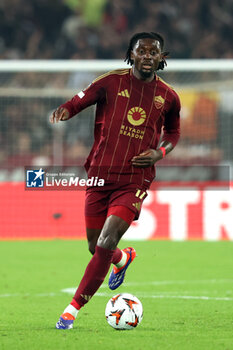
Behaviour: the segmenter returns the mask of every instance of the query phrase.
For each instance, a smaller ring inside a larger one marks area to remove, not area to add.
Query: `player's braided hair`
[[[148,38],[154,39],[159,41],[160,42],[161,50],[163,50],[164,44],[164,40],[162,36],[160,34],[152,32],[143,32],[139,33],[136,33],[130,40],[128,48],[126,53],[125,60],[127,63],[132,65],[133,63],[133,61],[130,56],[131,56],[131,51],[133,50],[134,46],[137,42],[139,39]],[[158,67],[157,70],[163,70],[166,65],[167,67],[166,58],[169,53],[170,52],[164,51],[166,52],[162,52],[162,61],[160,62]]]

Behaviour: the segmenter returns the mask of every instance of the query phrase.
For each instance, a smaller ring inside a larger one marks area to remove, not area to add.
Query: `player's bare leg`
[[[129,247],[122,250],[115,248],[113,257],[112,262],[114,266],[110,275],[109,280],[109,288],[113,290],[119,287],[123,283],[126,271],[131,262],[133,261],[136,256],[136,252],[133,248]],[[108,218],[116,218],[112,219],[106,221],[106,225],[105,225],[97,244],[100,246],[103,244],[107,244],[107,246],[113,249],[117,245],[120,240],[122,236],[126,231],[130,225],[120,218],[113,215]],[[114,242],[112,238],[113,236],[108,232],[113,232],[116,227],[119,227],[119,236],[116,232],[115,237],[116,241]],[[120,233],[123,232],[123,234]]]
[[[118,248],[116,248],[113,255],[112,262],[115,265],[114,272],[118,272],[118,270],[123,268],[127,263],[129,259],[127,252],[132,248],[128,248],[121,250]],[[95,248],[102,229],[100,229],[86,228],[87,239],[88,243],[88,249],[93,256],[95,252]]]
[[[105,249],[114,250],[116,249],[119,242],[121,238],[126,231],[129,227],[130,226],[126,221],[119,217],[114,215],[110,215],[106,220],[100,235],[97,242],[97,245]]]

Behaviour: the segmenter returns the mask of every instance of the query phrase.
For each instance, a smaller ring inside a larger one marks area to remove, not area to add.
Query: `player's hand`
[[[163,158],[162,152],[159,150],[149,149],[136,156],[134,156],[131,161],[132,165],[136,167],[139,167],[144,168],[152,166],[159,160]]]
[[[60,121],[64,121],[69,119],[69,111],[65,108],[60,107],[56,109],[50,117],[50,121],[52,124],[57,123]]]

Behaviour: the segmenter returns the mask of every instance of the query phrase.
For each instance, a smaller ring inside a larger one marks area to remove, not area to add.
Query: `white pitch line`
[[[160,285],[172,285],[195,284],[217,284],[232,283],[233,279],[211,279],[207,280],[175,280],[159,281],[137,282],[132,282],[124,283],[124,287],[134,287],[145,285],[143,286],[155,285],[153,286]],[[158,294],[151,295],[149,294],[137,292],[137,297],[148,298],[156,298],[179,299],[208,300],[229,301],[233,301],[233,297],[219,297],[201,296],[179,295],[181,291],[170,291],[172,292],[167,291],[163,293],[158,291]],[[31,294],[27,293],[23,294],[17,293],[12,294],[8,293],[4,294],[0,294],[0,298],[15,297],[47,297],[60,296],[64,293],[71,294],[69,295],[74,295],[75,291],[76,291],[76,287],[72,287],[70,288],[66,288],[57,293],[52,292],[48,293],[43,293]],[[110,293],[102,293],[100,292],[95,294],[97,296],[111,297],[113,293],[109,292]],[[107,284],[103,284],[100,288],[101,289],[109,288]],[[171,293],[178,294],[173,296]]]
[[[158,281],[138,282],[124,282],[124,286],[127,287],[135,286],[150,285],[173,285],[194,284],[215,284],[233,283],[233,279],[218,279],[220,280],[214,279],[210,279],[208,280],[172,280]],[[100,288],[108,288],[108,286],[107,284],[103,284]]]
[[[164,294],[152,295],[148,295],[141,293],[137,293],[137,297],[146,298],[154,298],[163,299],[161,298],[168,299],[176,299],[201,300],[209,300],[228,301],[233,301],[233,298],[227,297],[216,297],[202,296],[198,296],[180,295],[168,295]],[[110,297],[113,295],[109,293],[97,293],[94,295],[104,297]]]
[[[4,298],[5,297],[12,297],[23,296],[21,294],[17,293],[13,294],[1,294],[0,297]]]
[[[233,298],[229,297],[219,297],[201,296],[179,295],[173,295],[163,294],[153,295],[142,293],[137,293],[137,296],[141,298],[147,298],[168,299],[176,299],[197,300],[206,300],[227,301],[233,301]],[[76,288],[69,288],[61,290],[59,293],[48,293],[28,294],[30,293],[22,294],[0,294],[0,298],[15,297],[49,297],[60,296],[64,293],[68,294],[73,295],[76,290]],[[96,292],[95,296],[104,297],[112,297],[113,292],[112,294],[111,292],[107,293],[100,293]]]
[[[63,295],[63,292],[62,291],[58,293],[50,292],[52,293],[40,293],[32,294],[28,293],[22,294],[24,293],[7,294],[0,294],[0,298],[15,297],[46,297],[51,296],[51,297],[55,296],[59,296]]]
[[[171,295],[166,292],[162,294],[159,291],[158,294],[152,295],[148,293],[143,293],[137,292],[137,296],[139,297],[146,298],[158,298],[162,299],[163,298],[172,299],[176,299],[205,300],[209,300],[228,301],[233,301],[233,298],[229,297],[221,297],[201,296],[197,296],[183,295],[179,295],[180,292],[173,291],[172,293],[177,293],[178,295]],[[109,292],[108,293],[104,292],[98,292],[94,295],[96,296],[105,297],[112,297],[113,293]],[[74,295],[76,288],[67,288],[62,290],[61,291],[61,292],[66,293],[70,295]]]

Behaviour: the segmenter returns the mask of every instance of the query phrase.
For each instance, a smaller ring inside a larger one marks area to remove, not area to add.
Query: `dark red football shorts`
[[[107,184],[103,187],[91,187],[87,188],[86,193],[85,208],[86,226],[89,228],[102,228],[105,221],[107,217],[111,215],[115,215],[120,217],[124,220],[130,225],[133,220],[137,220],[139,216],[141,210],[141,206],[143,201],[147,196],[146,190],[141,188],[137,185],[133,184],[127,184],[123,185],[115,184]]]

